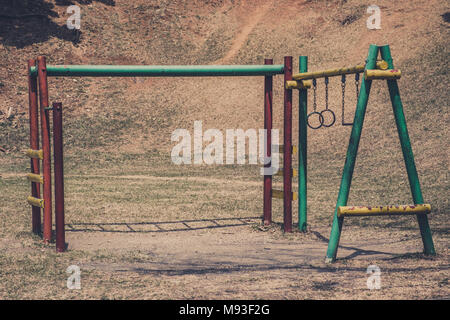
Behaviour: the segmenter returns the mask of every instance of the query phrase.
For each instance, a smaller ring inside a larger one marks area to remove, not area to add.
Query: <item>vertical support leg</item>
[[[44,213],[43,221],[44,227],[43,238],[46,243],[50,242],[52,238],[52,216],[51,171],[51,160],[50,137],[50,129],[48,111],[49,104],[48,97],[47,72],[46,67],[46,61],[45,57],[41,56],[37,58],[38,64],[39,95],[40,104],[41,126],[41,135],[43,154],[43,173],[44,183],[43,187]]]
[[[307,228],[307,93],[308,95],[307,89],[301,89],[299,92],[299,151],[298,178],[298,227],[300,231],[306,232]],[[299,56],[299,71],[300,73],[308,71],[308,56]]]
[[[286,89],[286,81],[292,80],[292,57],[284,57],[284,134],[284,147],[283,164],[284,208],[284,232],[292,232],[292,89]]]
[[[56,240],[56,252],[63,252],[66,250],[65,237],[64,212],[64,185],[63,162],[63,150],[62,107],[62,103],[53,103],[53,130],[54,152],[54,177],[55,199],[55,218]]]
[[[30,72],[30,68],[36,66],[36,60],[31,58],[28,62],[28,77],[29,99],[29,114],[30,136],[30,148],[34,150],[39,150],[39,122],[38,103],[37,80],[36,76],[31,76]],[[36,206],[32,206],[32,232],[35,234],[41,234],[41,208]],[[40,160],[32,158],[31,161],[31,173],[36,174],[40,174]],[[40,184],[35,182],[31,182],[31,195],[36,198],[40,198]]]
[[[408,132],[402,102],[400,96],[397,80],[388,80],[387,82],[398,132],[407,173],[414,204],[423,204],[424,202],[417,171],[415,164],[414,157]],[[435,255],[435,250],[427,215],[419,214],[417,217],[424,247],[424,254]],[[394,66],[389,46],[387,45],[380,47],[381,58],[388,62],[388,68],[393,70]]]
[[[266,147],[266,152],[265,156],[271,159],[271,147],[272,143],[271,139],[272,121],[272,112],[273,90],[273,76],[265,76],[264,89],[264,128],[267,134]],[[271,195],[272,187],[272,175],[264,175],[264,201],[263,205],[264,219],[264,225],[270,225],[272,220],[272,199]],[[273,60],[271,59],[265,59],[265,65],[273,65]],[[271,163],[269,163],[264,165],[267,167],[271,167]]]
[[[371,87],[372,81],[363,79],[355,113],[354,122],[351,133],[349,144],[346,155],[346,159],[344,167],[336,206],[334,216],[331,233],[326,256],[326,262],[329,263],[335,261],[337,253],[343,222],[343,217],[338,218],[337,211],[339,206],[344,206],[347,204],[352,178],[364,120],[367,105]],[[371,45],[369,51],[365,69],[374,69],[376,66],[376,61],[379,49],[377,45]]]

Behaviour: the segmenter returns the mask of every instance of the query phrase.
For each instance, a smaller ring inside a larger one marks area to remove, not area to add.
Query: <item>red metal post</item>
[[[267,134],[266,147],[266,152],[265,156],[271,158],[271,147],[272,143],[271,139],[272,121],[272,112],[273,90],[273,76],[265,76],[264,89],[265,94],[264,97],[264,128]],[[270,225],[272,220],[272,199],[271,195],[272,187],[272,175],[264,175],[264,196],[263,203],[264,221],[264,225]],[[264,64],[267,65],[273,65],[273,59],[265,59]],[[271,164],[270,162],[264,166],[270,168]]]
[[[284,57],[284,134],[284,144],[283,167],[284,207],[284,232],[292,232],[292,89],[286,89],[285,85],[286,81],[292,80],[292,63],[293,59],[290,55],[289,57]]]
[[[37,79],[35,76],[31,76],[29,68],[36,65],[36,60],[31,58],[28,62],[28,75],[29,97],[29,115],[30,137],[30,148],[34,150],[39,150],[39,125],[38,102],[37,83]],[[40,207],[32,206],[32,232],[36,234],[41,234],[41,211]],[[40,160],[31,158],[31,173],[36,174],[40,174]],[[31,195],[36,198],[40,198],[40,184],[35,182],[31,182]]]
[[[56,252],[63,252],[66,250],[65,237],[64,212],[64,185],[63,162],[63,138],[62,115],[62,103],[53,103],[53,136],[54,158],[54,178],[55,200],[55,218],[56,240]]]
[[[43,154],[43,175],[44,181],[43,190],[44,208],[43,225],[44,223],[43,232],[43,238],[46,243],[50,242],[52,238],[52,216],[51,171],[51,158],[50,135],[50,131],[48,111],[49,104],[48,95],[47,73],[46,66],[46,59],[42,56],[37,57],[38,65],[39,95],[41,122],[41,135]]]

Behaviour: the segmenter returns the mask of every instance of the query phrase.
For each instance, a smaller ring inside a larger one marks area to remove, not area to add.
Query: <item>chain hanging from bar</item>
[[[329,97],[328,93],[329,77],[325,77],[325,106],[326,104],[325,110],[321,111],[320,114],[321,115],[323,120],[322,125],[322,126],[326,127],[330,127],[334,125],[336,119],[335,115],[333,111],[329,109]],[[329,124],[325,124],[325,118],[323,115],[324,113],[328,113],[331,115],[332,119],[330,123]]]
[[[357,100],[359,96],[359,83],[360,75],[361,74],[357,73],[355,75],[355,79],[356,95]]]
[[[313,82],[313,112],[309,113],[307,117],[307,125],[312,129],[318,129],[323,126],[324,120],[322,114],[319,112],[317,112],[317,82],[315,78],[314,78],[312,82]],[[319,119],[319,123],[321,123],[317,126],[312,125],[310,121],[310,117],[314,115],[317,115]]]
[[[343,74],[341,78],[342,96],[342,126],[351,126],[354,124],[345,122],[345,96],[346,80],[346,76],[344,75]],[[359,73],[356,73],[355,76],[356,91],[356,95],[358,98],[359,90]]]
[[[315,112],[317,108],[317,83],[316,79],[313,79],[313,87],[314,97],[313,106]]]

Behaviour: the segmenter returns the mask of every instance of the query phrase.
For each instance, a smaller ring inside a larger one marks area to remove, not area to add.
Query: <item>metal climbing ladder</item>
[[[38,59],[29,59],[28,64],[29,101],[30,135],[30,149],[26,150],[26,155],[31,158],[31,172],[26,175],[27,179],[31,182],[31,196],[27,197],[27,201],[32,207],[32,233],[40,235],[42,231],[43,240],[46,244],[52,242],[53,235],[52,224],[52,182],[51,145],[50,137],[51,135],[51,130],[49,118],[52,110],[53,120],[54,169],[55,199],[55,215],[56,249],[59,253],[66,250],[64,227],[64,196],[63,173],[63,153],[62,130],[62,103],[54,103],[49,107],[47,80],[47,71],[46,62],[44,57],[38,57]],[[43,211],[43,227],[41,231],[41,208]],[[42,148],[40,148],[39,129],[39,123],[40,125]],[[37,68],[37,74],[31,74],[31,68]],[[42,163],[42,175],[41,172],[41,161]],[[38,107],[38,99],[40,107]]]

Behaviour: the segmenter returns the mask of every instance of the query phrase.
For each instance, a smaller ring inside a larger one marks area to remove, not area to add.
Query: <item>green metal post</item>
[[[363,78],[359,95],[352,129],[344,167],[336,206],[333,221],[326,257],[326,262],[329,263],[335,261],[337,253],[343,222],[343,217],[338,218],[337,213],[338,206],[344,206],[347,204],[352,178],[364,120],[367,105],[371,87],[372,80],[366,80]],[[376,66],[376,61],[379,49],[377,45],[370,45],[368,56],[365,69],[374,69]]]
[[[307,228],[307,121],[307,89],[299,89],[299,149],[298,180],[298,227],[300,231],[306,232]],[[308,56],[299,56],[299,73],[308,72]]]
[[[417,171],[415,164],[414,157],[408,132],[402,102],[400,96],[397,80],[387,80],[388,87],[391,100],[402,151],[408,176],[409,182],[414,204],[423,204],[424,202]],[[422,214],[418,214],[417,217],[424,247],[425,254],[434,255],[435,251],[427,215]],[[389,69],[394,69],[393,61],[391,56],[390,47],[388,45],[380,47],[381,58],[388,62]]]

